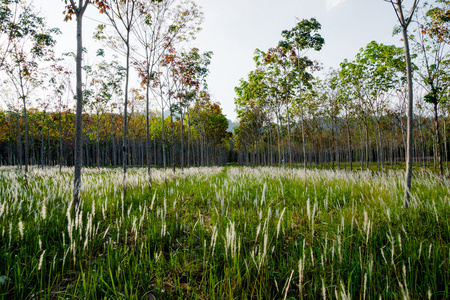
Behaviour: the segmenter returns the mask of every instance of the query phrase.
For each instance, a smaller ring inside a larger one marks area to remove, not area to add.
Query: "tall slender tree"
[[[106,0],[78,0],[78,5],[75,0],[64,0],[66,7],[65,12],[65,21],[71,20],[73,16],[75,16],[77,25],[76,36],[77,43],[76,60],[76,111],[75,147],[74,154],[75,159],[74,166],[74,183],[73,206],[74,210],[77,211],[79,206],[80,200],[81,178],[82,152],[82,122],[83,102],[82,79],[82,60],[83,50],[82,39],[83,17],[88,5],[92,3],[99,9],[100,13],[104,13],[108,8]]]
[[[142,79],[141,84],[146,90],[146,147],[148,182],[148,187],[151,188],[152,181],[150,163],[150,120],[149,116],[150,96],[152,85],[152,81],[155,77],[155,67],[161,60],[163,55],[165,55],[167,50],[179,42],[188,40],[194,37],[194,34],[200,30],[200,25],[203,20],[203,15],[196,4],[190,0],[179,3],[175,0],[162,0],[164,1],[143,2],[138,6],[139,12],[136,24],[133,28],[133,33],[141,47],[133,57],[134,61],[133,63]]]
[[[304,168],[306,174],[306,165],[307,161],[306,156],[305,135],[304,124],[304,116],[302,94],[302,85],[308,77],[308,74],[305,74],[306,67],[313,65],[307,62],[310,60],[302,56],[310,49],[314,49],[316,51],[320,51],[325,43],[324,39],[318,32],[321,28],[321,24],[314,18],[309,19],[311,20],[304,19],[299,22],[295,27],[290,30],[286,30],[282,32],[284,40],[279,43],[289,46],[296,50],[298,74],[299,79],[298,80],[299,88],[298,88],[301,117],[302,131],[302,137]],[[305,176],[305,183],[306,181],[306,175]]]
[[[418,7],[420,0],[413,0],[411,8],[409,12],[406,11],[403,4],[404,0],[383,0],[386,2],[390,3],[394,10],[401,28],[405,52],[406,68],[408,91],[408,101],[407,124],[407,139],[406,162],[405,184],[404,199],[404,206],[408,207],[410,202],[411,194],[412,169],[413,141],[413,84],[412,67],[408,32],[408,28]]]
[[[8,26],[2,28],[5,32],[9,41],[7,45],[5,56],[1,61],[0,67],[7,75],[11,83],[14,87],[16,93],[22,104],[25,128],[24,135],[25,141],[24,149],[25,185],[27,182],[29,160],[29,129],[27,109],[27,100],[31,92],[36,88],[40,81],[40,72],[44,67],[43,63],[45,59],[49,59],[53,54],[53,47],[56,42],[52,36],[60,31],[57,29],[48,29],[45,24],[45,20],[34,12],[31,6],[24,2],[20,1],[13,1],[14,9],[14,15],[8,21]]]
[[[111,48],[125,55],[126,62],[125,67],[126,72],[124,88],[124,110],[123,133],[122,151],[123,155],[123,194],[126,195],[127,187],[127,169],[129,152],[128,151],[128,117],[129,85],[130,73],[131,41],[132,31],[136,21],[138,10],[139,0],[131,0],[127,1],[121,0],[108,0],[107,3],[109,9],[104,12],[113,28],[113,35],[109,37],[105,29],[106,26],[103,24],[99,25],[95,34],[94,37],[103,41]]]
[[[436,8],[431,8],[428,12],[420,18],[416,18],[418,26],[411,40],[413,46],[413,50],[420,55],[419,68],[417,73],[420,79],[418,82],[427,92],[424,98],[425,101],[433,105],[434,117],[435,134],[437,146],[437,151],[440,174],[443,177],[443,155],[441,139],[439,117],[438,112],[441,105],[442,107],[447,99],[446,95],[450,82],[449,74],[450,68],[449,64],[450,52],[449,46],[434,27],[433,18],[433,14]],[[430,8],[426,2],[424,9]]]

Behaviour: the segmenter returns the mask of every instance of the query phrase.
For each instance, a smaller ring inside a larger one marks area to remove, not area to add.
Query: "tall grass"
[[[306,185],[303,170],[293,171],[275,168],[192,168],[179,175],[155,169],[153,191],[147,190],[145,169],[130,169],[127,195],[122,198],[121,170],[101,169],[83,169],[82,208],[74,214],[71,205],[72,169],[35,169],[30,170],[28,188],[24,188],[21,171],[3,166],[0,170],[0,294],[2,298],[78,298],[155,299],[297,299],[444,298],[450,296],[449,240],[450,184],[429,172],[416,173],[413,182],[412,206],[408,209],[402,207],[403,173],[395,172],[382,173],[308,170]]]

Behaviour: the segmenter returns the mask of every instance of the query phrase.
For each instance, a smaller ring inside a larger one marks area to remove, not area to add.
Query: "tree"
[[[179,62],[175,67],[177,71],[172,74],[177,75],[181,85],[181,89],[176,96],[177,102],[174,107],[175,111],[179,114],[181,123],[180,133],[181,137],[181,167],[183,173],[184,161],[184,119],[189,110],[191,103],[194,102],[196,97],[200,91],[206,91],[207,89],[206,78],[209,72],[208,66],[210,65],[213,53],[211,51],[200,53],[198,48],[193,48],[187,52],[182,52]],[[188,148],[189,150],[190,127],[189,113],[188,116]]]
[[[235,87],[235,91],[237,95],[235,99],[236,110],[239,120],[239,126],[236,128],[235,133],[236,148],[239,150],[244,150],[246,157],[245,162],[248,163],[248,151],[252,144],[255,145],[263,139],[263,124],[270,121],[269,105],[270,97],[268,93],[269,87],[266,83],[266,78],[267,74],[262,70],[256,70],[249,73],[247,81],[241,79],[239,87]],[[255,148],[253,152],[257,152]]]
[[[136,22],[137,8],[139,4],[139,0],[131,0],[127,1],[121,0],[107,0],[108,8],[105,12],[113,28],[114,36],[106,37],[104,34],[105,25],[103,24],[99,25],[95,34],[94,37],[103,41],[111,48],[125,55],[126,61],[125,67],[126,73],[124,91],[124,110],[123,133],[123,142],[122,146],[123,158],[123,194],[126,195],[127,187],[126,177],[127,179],[128,149],[128,112],[130,68],[131,44],[131,36],[132,30]]]
[[[405,181],[404,202],[404,206],[408,208],[411,195],[412,165],[413,139],[413,83],[412,70],[411,57],[409,43],[408,28],[413,18],[413,16],[418,6],[420,0],[413,0],[413,3],[409,13],[406,12],[403,5],[404,0],[384,0],[392,5],[398,20],[401,28],[404,45],[406,65],[406,70],[408,90],[408,101],[407,124],[407,147]]]
[[[361,130],[361,170],[364,170],[364,161],[365,163],[366,169],[369,169],[369,127],[370,107],[366,101],[364,88],[366,87],[365,81],[367,77],[365,75],[364,66],[355,61],[349,61],[346,58],[340,65],[339,77],[341,82],[347,89],[347,94],[354,103],[352,104],[357,107],[358,114],[365,131],[365,161],[364,158],[362,140],[363,134]]]
[[[403,82],[405,67],[403,49],[397,47],[393,45],[385,45],[372,41],[358,52],[354,61],[344,60],[341,64],[341,68],[339,72],[339,80],[341,85],[345,86],[345,92],[347,99],[356,102],[353,104],[359,106],[359,114],[365,130],[366,142],[366,168],[369,169],[369,126],[373,123],[368,121],[374,120],[377,126],[378,134],[375,134],[378,156],[377,162],[379,170],[384,170],[384,158],[383,141],[381,131],[381,122],[384,112],[388,105],[388,100],[399,81]]]
[[[146,135],[148,186],[151,190],[150,146],[150,139],[149,108],[151,84],[155,77],[155,66],[161,61],[162,57],[170,47],[172,47],[178,42],[187,40],[194,36],[194,34],[200,30],[200,25],[203,20],[203,16],[198,7],[193,2],[189,1],[182,2],[182,5],[176,5],[176,0],[163,0],[165,1],[143,2],[138,6],[139,12],[135,26],[133,28],[133,32],[138,41],[141,46],[142,54],[139,50],[135,56],[135,60],[134,64],[142,79],[141,85],[146,88]]]
[[[1,1],[0,6],[0,67],[2,67],[5,61],[11,54],[11,48],[15,40],[10,38],[10,33],[14,32],[18,34],[22,33],[28,35],[29,33],[28,28],[33,28],[36,20],[34,13],[27,10],[31,9],[31,5],[26,3],[24,0],[10,0],[8,1]],[[28,26],[30,20],[34,25]]]
[[[212,155],[217,153],[217,147],[222,144],[227,135],[228,121],[222,113],[222,111],[218,103],[212,103],[209,101],[199,101],[193,109],[197,110],[197,116],[194,121],[201,131],[206,141],[208,148],[213,152],[208,151],[210,155],[206,155],[207,157],[207,161],[212,159],[216,161],[217,155]]]
[[[28,139],[29,131],[27,109],[27,98],[40,82],[40,73],[43,68],[43,60],[50,59],[53,54],[52,51],[55,41],[52,35],[58,33],[58,29],[50,29],[46,28],[44,19],[36,14],[31,7],[20,1],[14,1],[15,9],[15,13],[4,30],[5,30],[9,41],[5,55],[1,63],[1,68],[7,75],[15,90],[18,97],[22,102],[25,128],[24,141],[25,159],[24,163],[25,171],[25,184],[27,185],[28,181],[29,149],[29,143]]]
[[[347,135],[348,158],[350,165],[350,170],[353,170],[353,156],[352,137],[350,127],[355,113],[355,106],[352,102],[353,100],[351,90],[352,89],[344,85],[339,75],[339,71],[337,70],[332,73],[333,76],[330,81],[330,85],[331,89],[336,89],[338,93],[337,100],[340,106],[342,111],[344,111],[344,119],[346,127]]]
[[[279,43],[296,50],[298,74],[299,94],[299,99],[301,112],[302,134],[302,138],[304,161],[304,168],[306,173],[306,153],[305,142],[304,119],[302,92],[302,84],[308,76],[305,73],[305,68],[312,65],[306,57],[302,58],[300,57],[306,53],[309,49],[313,49],[317,51],[321,50],[324,44],[324,40],[318,32],[321,28],[320,24],[314,17],[309,20],[305,19],[301,21],[292,29],[283,31],[282,34],[284,40]],[[306,174],[305,176],[305,183],[306,181]]]
[[[377,162],[379,168],[381,163],[381,170],[384,170],[384,158],[382,137],[381,130],[381,120],[384,112],[388,105],[388,98],[399,81],[404,82],[405,63],[404,58],[403,49],[397,47],[393,45],[385,45],[372,41],[358,53],[356,62],[362,66],[363,74],[365,81],[363,89],[366,99],[371,111],[374,115],[374,119],[377,125],[378,133],[378,157]]]
[[[295,81],[297,80],[295,65],[295,61],[297,58],[294,52],[286,43],[280,43],[277,48],[271,48],[265,55],[263,59],[263,63],[270,65],[268,69],[274,77],[271,78],[275,80],[274,84],[278,85],[279,95],[278,101],[280,110],[283,109],[287,119],[288,142],[289,156],[289,165],[292,170],[292,152],[291,129],[291,118],[290,107],[292,103],[292,98],[294,87],[297,85]]]
[[[70,85],[70,77],[72,74],[69,70],[57,62],[52,64],[49,75],[50,78],[48,82],[50,92],[54,98],[58,114],[59,144],[58,159],[58,163],[60,174],[62,170],[63,160],[63,138],[62,121],[62,117],[63,111],[67,110],[68,106],[67,103],[63,103],[63,97],[65,92],[67,92],[68,88],[67,86]]]
[[[106,0],[79,0],[78,5],[75,4],[76,0],[64,0],[66,7],[64,13],[66,16],[65,21],[71,20],[74,15],[76,18],[77,25],[76,36],[77,41],[76,62],[76,103],[75,146],[74,155],[75,159],[74,168],[74,192],[73,205],[74,211],[77,211],[79,206],[80,200],[81,178],[82,150],[82,122],[83,102],[82,79],[82,56],[83,52],[82,39],[82,25],[83,17],[88,5],[92,3],[99,9],[100,13],[104,13],[108,8]]]
[[[86,98],[90,97],[90,100],[86,102],[89,107],[96,115],[97,127],[96,137],[97,145],[96,153],[97,155],[97,165],[99,168],[101,164],[100,159],[100,120],[101,118],[100,113],[104,114],[107,109],[112,105],[111,101],[114,95],[122,95],[123,92],[121,87],[125,74],[125,68],[119,64],[115,56],[114,60],[110,62],[103,60],[92,67],[86,68],[90,76],[89,89],[85,89]],[[102,53],[104,52],[100,51],[98,52]]]
[[[437,37],[438,39],[447,44],[450,44],[450,0],[436,0],[431,7],[427,2],[425,5],[431,8],[426,12],[426,16],[429,21],[425,24],[421,24],[421,30],[428,35]]]
[[[433,105],[434,117],[435,134],[437,145],[437,151],[440,170],[440,175],[443,176],[443,170],[441,136],[439,128],[438,106],[444,105],[446,100],[446,95],[450,82],[449,74],[450,70],[450,51],[442,33],[434,24],[436,9],[432,7],[425,15],[423,15],[421,20],[417,19],[418,28],[415,31],[416,34],[412,37],[413,49],[421,56],[419,73],[417,72],[421,80],[419,83],[427,92],[424,98],[425,102],[429,103]],[[423,8],[429,7],[426,3]]]

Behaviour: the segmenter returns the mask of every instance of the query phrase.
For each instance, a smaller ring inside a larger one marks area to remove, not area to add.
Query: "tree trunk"
[[[82,82],[82,20],[88,1],[83,6],[78,8],[76,15],[77,29],[77,44],[76,67],[76,98],[77,96],[76,107],[75,144],[74,161],[74,190],[73,207],[75,212],[78,211],[80,200],[81,178],[82,150],[83,145],[82,138],[82,113],[83,105]]]
[[[163,163],[164,171],[166,171],[166,151],[165,139],[164,120],[164,110],[162,107],[162,145]],[[162,99],[161,101],[163,102],[163,99],[161,98]],[[163,108],[163,103],[162,105]]]
[[[181,153],[180,157],[181,161],[181,171],[183,175],[184,173],[184,121],[183,123],[184,116],[182,111],[180,120],[181,122]]]
[[[369,151],[369,134],[368,125],[366,117],[364,117],[365,121],[365,125],[366,143],[366,158],[365,156],[366,162],[366,170],[369,170],[370,166]]]
[[[278,157],[279,162],[278,164],[280,169],[281,167],[282,161],[281,144],[280,133],[281,135],[280,130],[281,132],[280,127],[280,126],[278,123],[277,129],[278,151]],[[280,121],[279,122],[280,124]]]
[[[190,156],[191,134],[191,132],[190,117],[188,113],[188,125],[187,123],[188,129],[187,128],[188,132],[187,151],[187,159],[186,163],[188,168],[189,168],[191,163]]]
[[[441,140],[441,136],[439,130],[439,126],[438,111],[437,107],[438,105],[436,102],[434,105],[434,114],[435,132],[437,144],[437,156],[439,165],[440,175],[442,178],[443,176],[443,170],[442,153]]]
[[[59,160],[58,162],[59,168],[60,174],[62,170],[63,152],[63,142],[62,125],[62,118],[61,111],[59,111],[59,118],[58,122],[59,128]]]
[[[407,71],[408,93],[408,102],[407,125],[407,137],[406,164],[405,183],[404,202],[404,206],[408,208],[409,204],[411,195],[412,167],[412,158],[413,136],[413,81],[412,74],[410,53],[408,37],[407,28],[414,12],[416,6],[414,5],[411,16],[406,23],[403,17],[402,2],[404,2],[400,0],[396,0],[398,11],[400,15],[400,22],[402,26],[402,32],[404,44],[406,63]],[[418,1],[414,1],[415,5]]]
[[[112,140],[112,155],[113,165],[116,166],[118,165],[117,160],[116,143],[115,131],[114,124],[114,119],[115,119],[113,114],[111,112],[111,122]]]
[[[447,136],[446,121],[447,121],[445,117],[443,121],[444,133],[444,151],[445,151],[444,155],[446,163],[446,171],[448,177],[449,171],[448,152],[448,145]]]
[[[340,166],[339,149],[338,132],[339,132],[337,128],[337,121],[335,116],[334,120],[334,124],[335,132],[334,130],[335,146],[335,157],[337,169],[340,170]]]
[[[347,118],[346,126],[347,124],[347,132],[348,150],[348,157],[350,165],[350,171],[354,170],[353,169],[353,165],[352,150],[352,142],[350,134],[350,128],[349,123]]]
[[[96,132],[97,136],[96,147],[96,153],[97,159],[96,165],[97,163],[97,168],[100,168],[100,120],[98,110],[96,115],[97,119],[97,128]]]
[[[301,76],[302,74],[300,70],[300,59],[297,59],[297,64],[299,73],[299,98],[301,115],[302,133],[302,140],[303,156],[303,160],[305,175],[305,185],[306,183],[306,170],[307,166],[306,153],[305,137],[304,122],[304,113],[303,109],[302,92],[302,83]],[[297,48],[297,53],[301,54],[300,53],[300,50],[298,46]]]
[[[379,141],[379,149],[380,147],[379,154],[379,158],[381,165],[381,170],[384,171],[384,157],[383,148],[382,137],[381,128],[381,124],[380,120],[377,120],[378,129]]]
[[[148,189],[151,190],[152,183],[151,170],[150,153],[151,155],[150,148],[150,137],[149,110],[149,103],[150,75],[148,71],[147,74],[146,95],[146,145],[147,165],[148,185]],[[147,70],[149,70],[149,65],[147,61]]]
[[[289,107],[287,107],[288,125],[288,134],[289,152],[289,165],[291,170],[293,169],[292,160],[292,152],[291,135],[291,125],[290,118]],[[285,97],[288,98],[288,96]],[[287,98],[286,101],[288,100]]]
[[[17,156],[16,154],[19,167],[19,169],[22,169],[22,132],[20,119],[20,115],[21,114],[17,113]]]
[[[125,199],[127,188],[127,175],[128,153],[128,113],[128,92],[130,68],[130,29],[128,26],[127,30],[126,55],[126,76],[125,81],[124,104],[124,113],[123,136],[123,150],[122,148],[123,154],[123,194]]]
[[[360,131],[360,153],[361,167],[361,171],[364,170],[364,150],[363,137],[363,133],[364,132]]]
[[[52,165],[53,161],[52,163],[51,148],[50,131],[50,124],[47,128],[47,165]]]
[[[43,114],[42,126],[41,135],[41,167],[43,170],[44,166],[44,128],[46,112],[44,109]]]
[[[170,108],[170,114],[171,132],[171,147],[172,153],[171,158],[171,162],[173,170],[173,174],[175,175],[176,171],[175,166],[175,162],[176,150],[175,141],[174,128],[173,115],[172,108]]]
[[[426,165],[425,161],[426,162],[425,158],[426,154],[425,155],[426,149],[425,143],[424,141],[424,137],[423,128],[421,125],[421,131],[420,129],[421,136],[422,152],[422,164],[424,169],[426,169]]]
[[[22,96],[24,109],[23,108],[24,114],[25,129],[24,138],[24,147],[25,159],[24,163],[25,171],[25,186],[28,186],[28,174],[29,154],[29,145],[28,136],[29,132],[28,125],[28,118],[26,104],[26,98],[24,95]]]
[[[393,157],[394,139],[392,133],[392,131],[390,131],[390,144],[389,142],[390,150],[390,158],[391,170],[395,169],[394,168]]]

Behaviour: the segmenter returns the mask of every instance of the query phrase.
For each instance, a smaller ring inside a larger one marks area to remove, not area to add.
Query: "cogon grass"
[[[153,170],[153,190],[146,189],[146,169],[131,168],[129,172],[128,193],[125,199],[121,192],[121,171],[117,169],[84,169],[80,210],[74,215],[71,208],[72,169],[66,168],[30,169],[29,189],[24,189],[20,170],[9,167],[0,167],[0,275],[10,279],[0,285],[0,297],[5,298],[77,298],[95,299],[102,297],[141,299],[151,294],[157,298],[174,299],[180,298],[213,299],[240,298],[244,299],[409,298],[448,297],[449,285],[449,182],[429,173],[416,173],[413,182],[412,206],[408,209],[402,207],[403,172],[378,173],[319,170],[306,170],[308,184],[304,185],[304,171],[273,168],[218,167],[185,169],[184,174]]]

